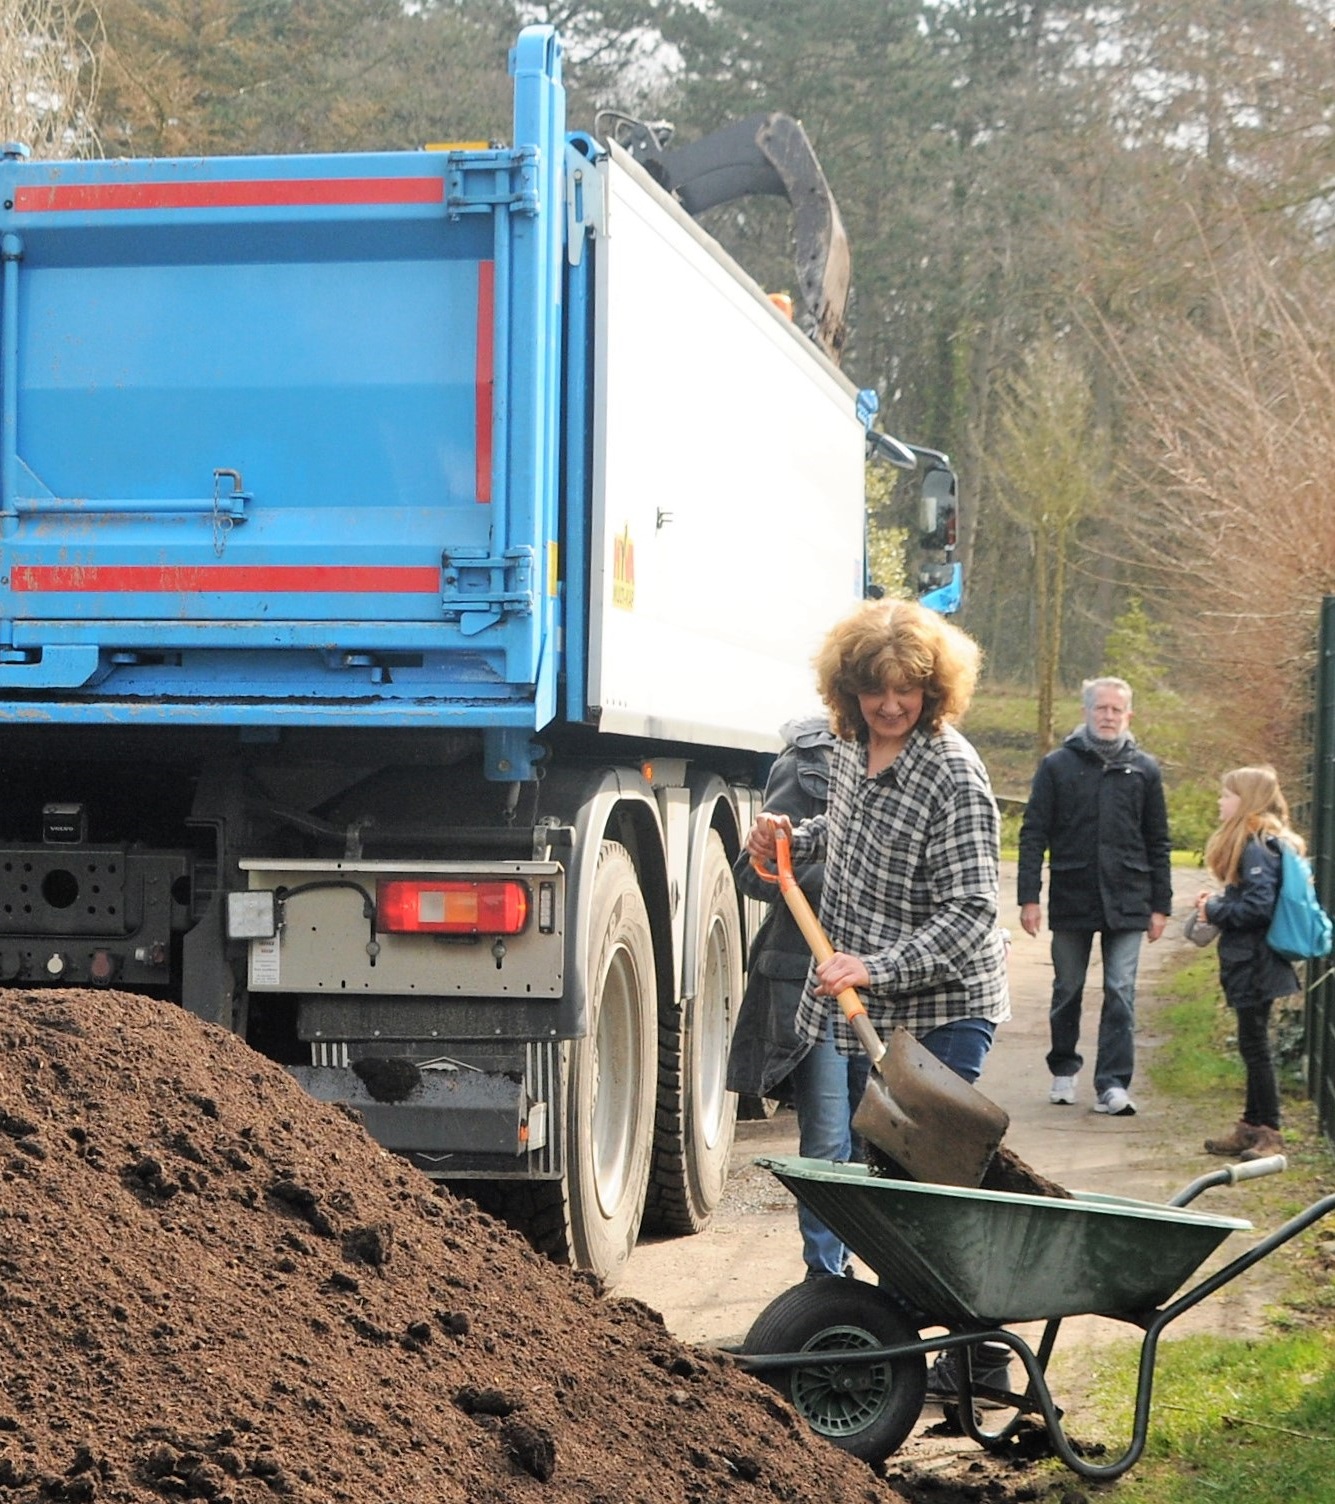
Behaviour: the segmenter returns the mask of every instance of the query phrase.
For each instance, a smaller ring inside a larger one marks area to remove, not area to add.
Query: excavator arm
[[[803,327],[834,362],[839,362],[846,334],[845,316],[851,281],[851,258],[847,236],[829,186],[801,122],[780,113],[759,113],[685,146],[667,150],[672,127],[638,121],[614,111],[602,111],[596,123],[596,133],[617,140],[693,217],[717,205],[755,194],[785,196],[794,212],[798,286],[804,310]]]

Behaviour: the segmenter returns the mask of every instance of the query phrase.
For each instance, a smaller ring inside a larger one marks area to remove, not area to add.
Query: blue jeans
[[[1085,1062],[1078,1048],[1081,1021],[1082,997],[1095,932],[1100,936],[1103,965],[1103,1002],[1100,1016],[1094,1082],[1096,1093],[1115,1086],[1129,1089],[1134,1069],[1135,985],[1144,930],[1100,931],[1061,930],[1052,932],[1051,947],[1054,975],[1050,1015],[1051,1048],[1046,1058],[1049,1071],[1054,1076],[1074,1076]]]
[[[799,1151],[802,1157],[840,1162],[858,1161],[862,1158],[860,1143],[855,1144],[850,1119],[864,1091],[871,1064],[864,1052],[854,1056],[842,1056],[835,1047],[832,1015],[827,1014],[823,1035],[797,1065],[792,1075],[794,1101],[799,1128]],[[841,1275],[849,1255],[842,1241],[802,1203],[798,1204],[798,1221],[803,1243],[803,1258],[810,1274]]]
[[[920,1042],[931,1054],[971,1085],[978,1080],[985,1060],[994,1040],[995,1023],[979,1018],[965,1018],[952,1021],[933,1030],[921,1037]]]
[[[860,1162],[863,1157],[861,1144],[851,1130],[851,1118],[863,1096],[871,1065],[864,1052],[845,1057],[835,1049],[832,1015],[827,1015],[824,1034],[793,1071],[792,1078],[799,1133],[799,1152],[803,1157],[841,1162]],[[937,1058],[970,1083],[976,1081],[993,1038],[994,1024],[982,1019],[960,1019],[933,1029],[920,1042]],[[842,1241],[806,1207],[799,1202],[798,1220],[803,1242],[804,1261],[810,1274],[841,1275],[850,1255]]]

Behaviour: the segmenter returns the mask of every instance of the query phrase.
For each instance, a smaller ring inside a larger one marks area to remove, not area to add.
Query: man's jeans
[[[851,1056],[840,1055],[834,1044],[832,1015],[827,1015],[825,1033],[793,1071],[794,1102],[799,1126],[799,1153],[804,1157],[842,1162],[863,1160],[862,1146],[851,1131],[851,1117],[861,1100],[871,1066],[864,1051]],[[976,1081],[991,1043],[995,1025],[982,1019],[961,1019],[933,1030],[920,1041],[930,1052],[967,1081]],[[841,1275],[849,1257],[847,1247],[809,1210],[799,1202],[798,1220],[803,1242],[804,1261],[810,1274]]]
[[[1144,930],[1099,931],[1103,964],[1103,1003],[1100,1016],[1094,1082],[1098,1094],[1112,1087],[1130,1088],[1134,1066],[1135,984]],[[1076,1076],[1084,1062],[1078,1047],[1081,1021],[1082,999],[1094,931],[1061,930],[1052,932],[1051,947],[1054,975],[1050,1017],[1051,1047],[1046,1060],[1052,1076]]]

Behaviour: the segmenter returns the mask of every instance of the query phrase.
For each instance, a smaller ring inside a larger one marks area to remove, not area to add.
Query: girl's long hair
[[[1222,782],[1223,789],[1239,796],[1238,808],[1232,817],[1222,822],[1209,838],[1204,853],[1206,865],[1218,880],[1226,884],[1238,881],[1242,854],[1249,839],[1271,836],[1281,839],[1301,854],[1306,852],[1304,840],[1290,828],[1288,806],[1279,786],[1275,769],[1268,765],[1234,769],[1224,775]]]

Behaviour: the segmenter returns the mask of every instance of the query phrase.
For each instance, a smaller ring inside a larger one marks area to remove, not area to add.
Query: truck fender
[[[666,893],[666,864],[664,832],[651,785],[635,770],[606,767],[574,779],[552,773],[545,782],[544,807],[572,823],[575,834],[567,875],[565,954],[567,1002],[579,1034],[587,1028],[588,1010],[587,986],[589,927],[601,842],[608,838],[619,840],[629,848],[639,876],[654,933],[660,983],[660,999],[664,994],[664,981],[671,978],[671,938],[659,920],[666,914],[661,897]]]
[[[686,778],[691,794],[690,826],[680,991],[683,999],[693,998],[699,989],[701,961],[698,948],[701,920],[703,857],[710,829],[718,829],[730,862],[736,859],[741,843],[740,821],[730,787],[718,774],[694,773]]]

